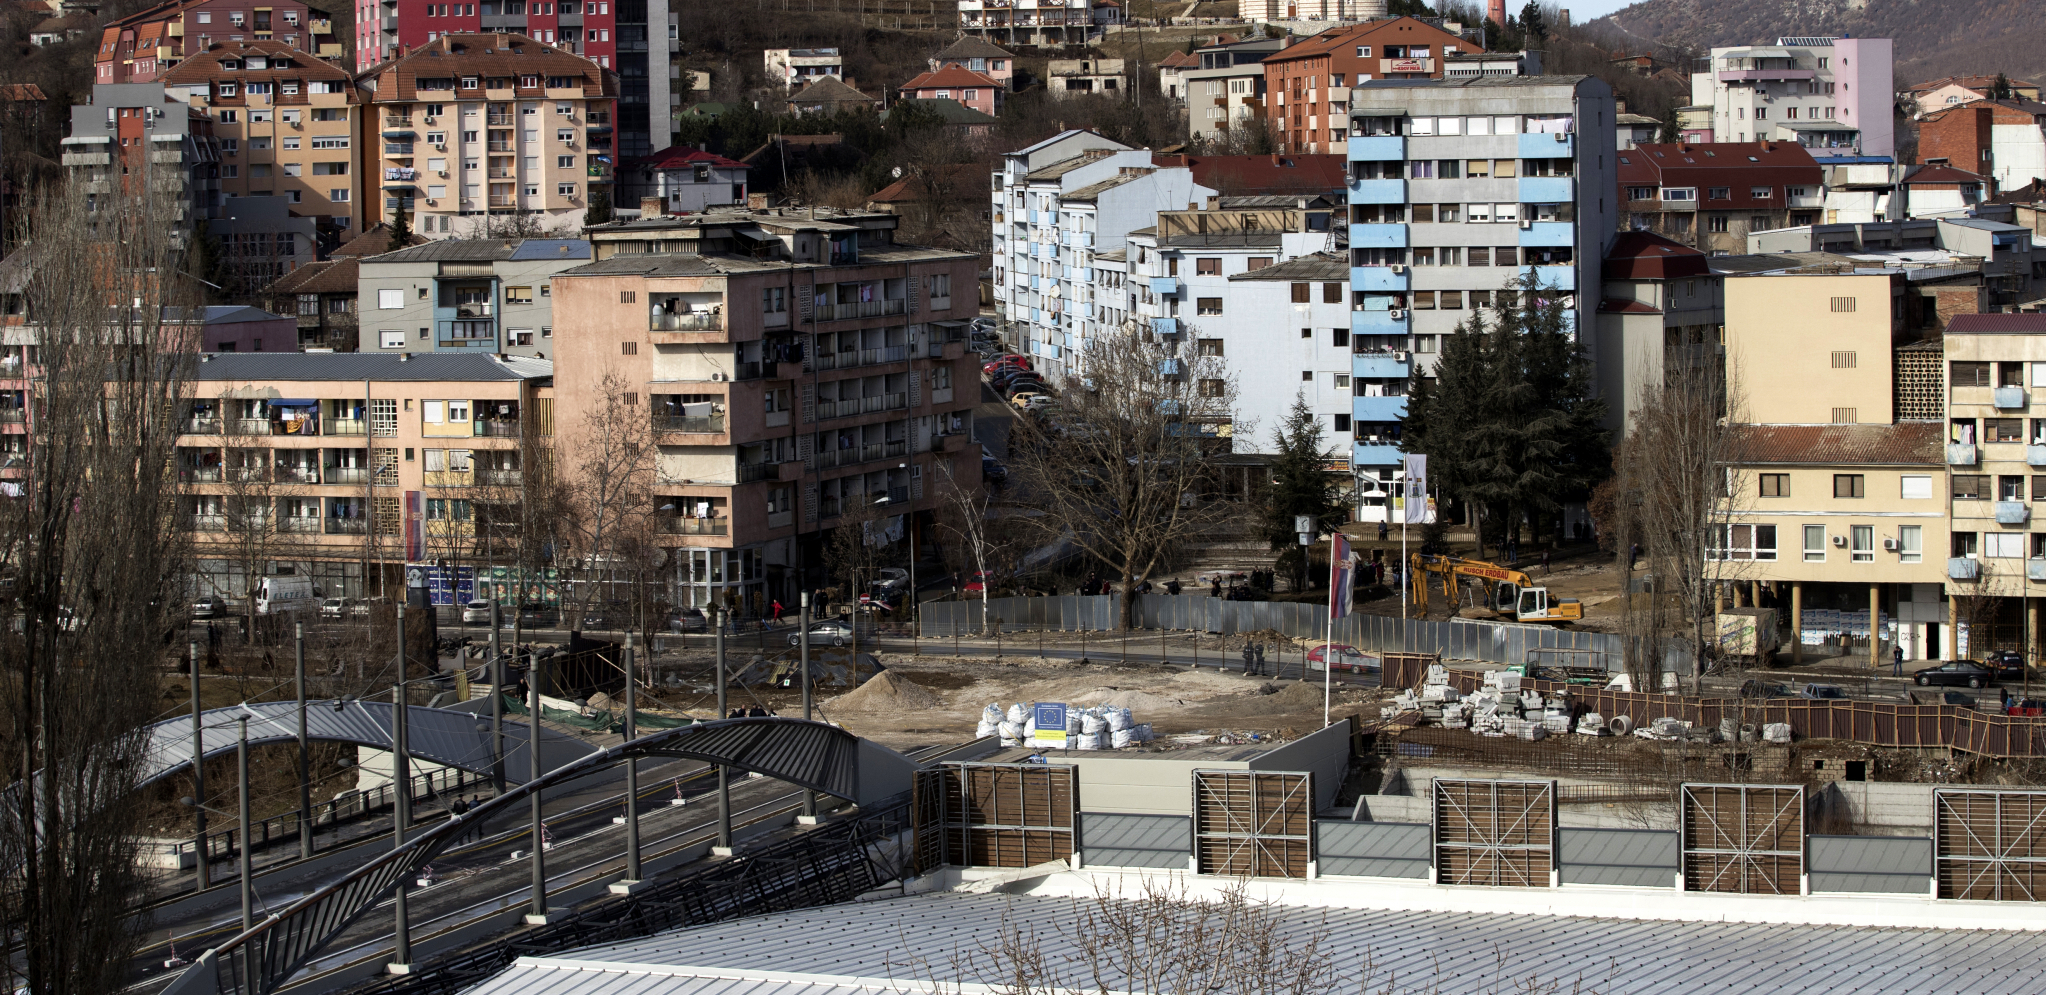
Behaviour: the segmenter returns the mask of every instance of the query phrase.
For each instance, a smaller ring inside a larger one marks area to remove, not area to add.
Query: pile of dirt
[[[1286,682],[1274,693],[1265,694],[1255,693],[1214,703],[1211,707],[1214,711],[1243,715],[1269,715],[1321,710],[1324,702],[1324,688],[1319,682]]]
[[[882,671],[855,690],[831,700],[828,704],[834,710],[876,713],[898,713],[939,707],[944,703],[937,694],[892,671]]]
[[[1132,689],[1099,688],[1073,697],[1069,703],[1078,706],[1105,705],[1130,709],[1134,713],[1141,715],[1152,711],[1177,708],[1185,704],[1183,700]]]

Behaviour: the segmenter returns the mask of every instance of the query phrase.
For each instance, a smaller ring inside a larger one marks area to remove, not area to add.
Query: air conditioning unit
[[[723,382],[727,380],[727,375],[723,373],[713,373],[711,376],[711,380],[715,382]]]
[[[437,124],[437,117],[432,115],[427,115],[423,117],[423,123],[429,125]]]
[[[1525,230],[1530,230],[1533,223],[1533,219],[1521,219],[1519,222],[1520,229]]]
[[[291,128],[301,130],[304,128],[302,121],[295,120],[290,122]]]
[[[1554,140],[1558,143],[1567,143],[1567,134],[1560,132],[1554,133]]]
[[[574,147],[576,143],[574,138],[563,139],[563,144],[569,147]]]
[[[438,170],[438,176],[445,179],[448,175],[448,170]]]
[[[1898,539],[1893,538],[1885,538],[1883,541],[1883,549],[1886,551],[1896,551],[1899,547]]]
[[[1392,264],[1390,268],[1393,274],[1405,274],[1406,270],[1406,265],[1402,264]]]
[[[1410,352],[1403,350],[1396,350],[1392,353],[1396,361],[1403,362],[1409,361],[1410,357]]]
[[[1831,537],[1832,546],[1843,547],[1846,545],[1846,537],[1842,535],[1835,535]]]
[[[433,206],[437,204],[437,200],[429,198],[424,201],[429,206]]]
[[[1388,313],[1391,320],[1400,321],[1405,320],[1407,316],[1407,312],[1402,309],[1391,309]]]

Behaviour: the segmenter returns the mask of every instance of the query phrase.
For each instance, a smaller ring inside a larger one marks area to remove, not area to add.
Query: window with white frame
[[[1827,529],[1822,525],[1806,525],[1802,527],[1803,538],[1802,547],[1804,560],[1808,562],[1823,562],[1826,558]]]

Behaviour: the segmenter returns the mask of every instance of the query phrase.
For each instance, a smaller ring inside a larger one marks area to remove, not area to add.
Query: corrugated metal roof
[[[591,259],[591,243],[585,240],[575,239],[548,239],[530,238],[522,241],[513,251],[510,259],[520,261],[551,259]]]
[[[400,354],[370,353],[213,353],[191,367],[191,378],[201,381],[332,381],[336,380],[417,381],[512,381],[552,377],[552,362],[521,357],[496,358],[493,354],[463,353],[415,353],[405,360]]]
[[[2019,931],[1915,929],[1293,907],[1282,910],[1276,939],[1295,948],[1311,939],[1348,976],[1368,955],[1378,979],[1398,978],[1400,989],[1456,995],[1495,992],[1506,979],[1657,995],[1712,995],[1732,991],[1821,991],[1834,995],[1946,992],[2029,992],[2046,987],[2046,950],[2035,933]],[[590,948],[549,959],[529,959],[469,991],[473,994],[677,995],[699,992],[800,991],[827,979],[836,983],[814,991],[875,990],[915,991],[1003,982],[981,950],[1006,929],[1028,922],[1047,964],[1085,964],[1071,928],[1076,900],[1050,897],[946,894],[778,913]],[[800,986],[777,980],[769,971],[810,975]],[[1096,986],[1077,974],[1068,979],[1089,990]],[[1106,988],[1127,987],[1122,978],[1107,977]]]
[[[1229,276],[1229,281],[1320,281],[1347,280],[1349,273],[1348,260],[1324,253],[1317,253],[1298,257],[1274,265]]]
[[[488,773],[493,765],[488,721],[466,712],[411,706],[408,710],[408,753],[417,758],[478,773]],[[204,711],[201,721],[205,754],[208,758],[235,752],[239,740],[238,718],[248,716],[250,745],[297,741],[296,701],[245,704]],[[353,743],[387,751],[392,750],[393,704],[355,700],[312,702],[307,709],[307,731],[310,739]],[[163,721],[152,727],[147,751],[148,765],[141,783],[148,784],[191,764],[192,734],[190,716]]]

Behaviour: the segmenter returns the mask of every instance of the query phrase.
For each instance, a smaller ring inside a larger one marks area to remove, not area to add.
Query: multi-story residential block
[[[2020,648],[2032,657],[2041,639],[2036,598],[2046,594],[2046,524],[2035,517],[2032,504],[2046,500],[2046,402],[2046,314],[1959,314],[1948,324],[1944,333],[1946,445],[1951,536],[1946,563],[1947,622],[1959,637],[1944,646],[1947,658],[1977,656],[1993,648]]]
[[[1855,224],[1840,223],[1766,231],[1748,236],[1750,254],[1823,252],[1855,257],[1859,262],[1906,270],[1914,285],[1928,288],[1925,315],[1937,315],[1940,323],[1956,314],[2005,309],[2046,296],[2046,250],[2035,248],[2029,228],[1975,217],[1957,216]],[[1963,306],[1949,305],[1941,294],[1954,288],[1966,288]]]
[[[1692,104],[1712,106],[1714,138],[1723,143],[1778,140],[1843,154],[1889,157],[1894,155],[1892,41],[1884,38],[1783,37],[1771,45],[1712,48],[1708,70],[1692,74]]]
[[[1805,148],[1793,142],[1767,141],[1694,146],[1683,144],[1645,144],[1618,154],[1617,192],[1624,200],[1624,224],[1631,229],[1651,231],[1717,255],[1743,253],[1748,232],[1811,224],[1820,220],[1824,201],[1824,171]]]
[[[325,260],[306,262],[262,289],[274,313],[296,316],[298,348],[324,348],[351,353],[359,348],[358,298],[359,258],[392,251],[392,233],[387,225],[379,225],[352,240],[331,250]],[[413,234],[409,244],[421,244],[428,240]]]
[[[89,200],[115,193],[122,177],[145,171],[176,177],[176,187],[169,191],[182,203],[183,221],[189,225],[207,217],[218,201],[217,169],[222,157],[212,118],[167,92],[161,83],[95,85],[88,104],[72,106],[69,135],[61,141],[62,161],[72,179],[81,183]]]
[[[1703,251],[1649,232],[1631,231],[1618,235],[1605,255],[1596,321],[1595,371],[1600,395],[1607,400],[1607,426],[1623,439],[1631,430],[1630,420],[1644,389],[1660,384],[1666,371],[1719,367],[1724,349],[1724,277],[1711,269]]]
[[[1283,425],[1295,396],[1305,400],[1320,422],[1338,460],[1346,461],[1357,453],[1349,445],[1357,400],[1402,394],[1405,380],[1373,376],[1357,380],[1347,305],[1348,261],[1342,254],[1322,251],[1328,240],[1311,232],[1276,235],[1284,261],[1228,274],[1220,288],[1200,272],[1207,258],[1227,264],[1235,259],[1207,255],[1204,248],[1180,244],[1180,252],[1192,260],[1185,293],[1196,303],[1185,334],[1194,344],[1198,355],[1223,355],[1227,370],[1237,379],[1239,400],[1234,423],[1247,429],[1236,433],[1233,452],[1272,452],[1274,431]],[[1203,309],[1200,304],[1219,289],[1220,308]],[[1391,447],[1394,439],[1365,437],[1367,442]],[[1388,469],[1399,461],[1387,451],[1384,463]],[[1293,255],[1288,249],[1310,250]]]
[[[1991,194],[2023,187],[2036,178],[2046,177],[2046,104],[2022,99],[1997,100],[1981,99],[1953,106],[1927,109],[1918,119],[1918,151],[1921,163],[1943,161],[1952,166],[1978,173],[1992,181]]]
[[[1616,132],[1618,150],[1627,151],[1641,145],[1658,141],[1662,122],[1654,117],[1627,112],[1625,100],[1617,100]]]
[[[1610,87],[1593,77],[1560,76],[1368,81],[1352,88],[1349,204],[1353,342],[1359,351],[1359,374],[1395,380],[1413,362],[1430,371],[1443,336],[1454,333],[1473,311],[1491,308],[1529,284],[1563,297],[1566,323],[1596,356],[1595,326],[1580,318],[1581,290],[1600,286],[1602,262],[1615,237],[1614,101]],[[1361,398],[1353,425],[1360,435],[1404,418],[1404,400]]]
[[[946,67],[920,74],[903,84],[899,91],[903,99],[941,99],[952,100],[986,115],[998,114],[1006,97],[1006,87],[986,75],[955,66]]]
[[[1741,422],[1726,503],[1711,565],[1743,604],[1761,592],[1789,611],[1791,632],[1805,632],[1804,610],[1825,609],[1875,616],[1876,630],[1915,659],[1952,651],[1940,636],[1945,607],[1938,604],[1947,544],[1946,470],[1941,459],[1943,392],[1939,346],[1909,319],[1910,290],[1903,271],[1775,264],[1725,277],[1725,375],[1730,386],[1729,408]],[[1857,652],[1888,659],[1882,639]]]
[[[942,49],[929,60],[929,70],[934,73],[947,68],[960,68],[992,79],[1008,90],[1013,90],[1015,85],[1015,55],[1008,51],[981,38],[964,35]]]
[[[824,78],[844,79],[844,61],[839,48],[815,48],[811,49],[768,49],[762,52],[767,78],[792,91]]]
[[[546,227],[561,227],[580,218],[594,200],[608,196],[613,180],[613,113],[619,78],[590,60],[517,34],[447,34],[362,76],[358,82],[368,95],[367,124],[382,138],[363,151],[367,182],[382,187],[381,213],[362,215],[364,225],[405,213],[415,216],[414,229],[433,238],[472,234],[496,216],[533,215]]]
[[[1215,135],[1233,128],[1262,128],[1268,126],[1267,81],[1262,62],[1290,45],[1291,35],[1279,38],[1226,42],[1197,49],[1194,55],[1201,60],[1198,68],[1188,68],[1179,75],[1187,93],[1189,134],[1197,138]]]
[[[709,89],[709,74],[695,74],[685,81],[678,59],[681,49],[678,20],[671,0],[635,0],[631,3],[620,3],[615,13],[614,64],[620,79],[616,112],[617,150],[621,160],[648,155],[677,143],[676,115],[682,107],[682,94],[698,83],[696,76],[702,76],[700,89]],[[647,192],[643,190],[629,190],[619,199],[628,203]]]
[[[1475,37],[1465,37],[1461,25],[1436,18],[1401,16],[1330,30],[1262,57],[1264,109],[1274,123],[1284,148],[1293,152],[1344,153],[1349,125],[1347,114],[1348,87],[1369,79],[1443,78],[1451,58],[1486,51]],[[1211,95],[1195,87],[1189,108],[1200,108]],[[1484,66],[1472,66],[1469,75],[1489,75]],[[1197,128],[1203,115],[1197,109],[1190,123]],[[1207,70],[1206,50],[1199,50]],[[1207,78],[1205,73],[1195,73],[1193,78]],[[1540,73],[1538,61],[1532,73]]]
[[[322,233],[333,237],[352,228],[364,201],[363,172],[357,166],[357,136],[362,134],[363,104],[348,72],[278,42],[215,42],[161,75],[164,83],[214,120],[213,132],[221,148],[219,191],[224,199],[277,196],[289,203],[294,214],[315,219]]]
[[[235,0],[170,0],[108,23],[102,30],[101,42],[94,58],[94,81],[96,85],[151,82],[179,64],[187,55],[205,52],[213,43],[274,42],[325,59],[339,59],[343,55],[330,18],[324,11],[312,10],[298,0],[285,0],[258,6]]]
[[[414,0],[355,0],[356,71],[363,72],[426,47],[444,36],[483,33],[506,33],[520,35],[586,57],[604,68],[615,69],[617,13],[612,10],[613,0],[491,0],[460,4],[421,3]]]
[[[359,263],[360,352],[410,352],[473,351],[548,358],[555,352],[554,293],[561,274],[592,260],[590,242],[574,239],[448,239],[363,258]]]
[[[468,565],[512,563],[526,450],[548,423],[541,411],[550,403],[552,363],[480,353],[434,355],[317,353],[207,354],[193,367],[190,406],[174,455],[179,490],[177,526],[192,534],[200,591],[244,595],[259,572],[310,575],[327,596],[352,596],[398,588],[404,563],[431,560]]]
[[[1124,21],[1121,6],[1102,0],[958,0],[959,27],[963,35],[1010,47],[1047,48],[1086,44],[1099,37],[1107,26]]]
[[[874,531],[916,537],[952,479],[969,494],[979,487],[979,448],[971,442],[972,410],[979,399],[976,361],[964,353],[965,322],[977,311],[974,255],[893,243],[896,217],[882,212],[714,210],[705,214],[620,222],[588,228],[598,259],[556,278],[558,299],[578,317],[561,331],[558,429],[565,461],[605,396],[625,384],[624,403],[644,411],[659,450],[657,535],[670,557],[678,604],[755,603],[758,595],[790,603],[797,591],[846,580],[825,575],[822,552],[828,533],[844,522],[874,522]]]

